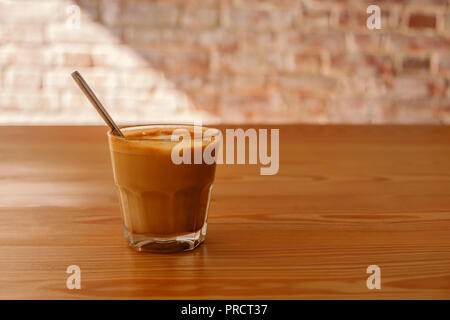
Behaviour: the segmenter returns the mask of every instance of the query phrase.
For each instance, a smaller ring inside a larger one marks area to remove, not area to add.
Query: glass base
[[[139,252],[169,253],[186,251],[190,251],[194,249],[204,242],[205,238],[207,225],[205,223],[202,229],[198,230],[199,231],[178,236],[170,237],[157,237],[129,232],[124,225],[124,234],[129,246]]]

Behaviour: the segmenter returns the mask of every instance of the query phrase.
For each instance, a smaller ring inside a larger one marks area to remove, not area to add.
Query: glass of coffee
[[[146,125],[121,128],[124,138],[111,131],[108,136],[115,182],[118,187],[125,236],[130,246],[138,251],[161,252],[172,252],[193,250],[205,240],[209,205],[216,167],[215,156],[221,135],[220,130],[203,127],[195,127],[191,125]],[[205,159],[207,154],[213,158]]]

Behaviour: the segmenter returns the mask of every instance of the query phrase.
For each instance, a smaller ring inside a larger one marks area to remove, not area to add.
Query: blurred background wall
[[[352,0],[277,0],[267,1],[245,0],[170,0],[162,1],[138,0],[0,0],[0,124],[71,123],[101,123],[100,118],[82,95],[69,75],[75,68],[81,72],[119,123],[171,121],[187,121],[200,118],[207,122],[358,123],[450,123],[450,0],[406,0],[376,1]],[[366,26],[367,8],[371,3],[381,7],[381,30],[369,30]]]

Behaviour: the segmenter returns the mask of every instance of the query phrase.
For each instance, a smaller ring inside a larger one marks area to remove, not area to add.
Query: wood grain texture
[[[167,298],[172,299],[223,298],[304,299],[394,299],[450,299],[450,126],[280,126],[280,170],[277,176],[260,176],[258,166],[222,165],[218,167],[211,208],[206,243],[193,252],[176,254],[151,254],[137,253],[128,248],[122,234],[121,219],[111,168],[104,127],[0,127],[0,298],[123,299]],[[69,291],[66,287],[66,267],[74,263],[82,269],[82,289]],[[381,267],[381,290],[368,290],[366,268],[373,263]]]

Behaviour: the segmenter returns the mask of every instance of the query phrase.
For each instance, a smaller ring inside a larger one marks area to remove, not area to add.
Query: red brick
[[[217,25],[219,21],[219,13],[218,8],[214,7],[208,7],[187,6],[184,10],[182,15],[180,21],[182,27],[191,28],[209,28],[213,27]]]
[[[446,17],[445,15],[444,17],[445,21],[444,20],[446,30],[447,32],[450,31],[450,13],[447,13]]]
[[[253,50],[251,51],[257,50],[268,51],[273,50],[276,43],[275,32],[264,31],[240,30],[234,32],[237,38],[238,43],[237,43],[240,48],[247,50]]]
[[[220,115],[223,120],[227,122],[242,122],[246,121],[251,122],[269,122],[276,121],[277,117],[283,112],[279,111],[284,109],[283,102],[278,91],[273,90],[269,91],[265,90],[258,93],[243,93],[235,92],[222,94],[220,101]]]
[[[22,44],[10,43],[0,47],[0,65],[9,66],[7,65],[26,66],[44,66],[46,63],[46,49],[39,46],[38,47]]]
[[[434,95],[440,95],[445,91],[446,85],[445,81],[441,79],[425,77],[399,76],[393,79],[392,85],[389,89],[388,93],[392,95],[393,98],[406,99],[412,99],[428,97]]]
[[[295,25],[298,29],[305,30],[305,29],[310,30],[326,30],[330,27],[331,23],[331,13],[330,9],[306,8],[303,10],[303,14],[301,18],[295,19]]]
[[[410,124],[426,123],[435,124],[439,122],[438,115],[436,108],[430,99],[407,99],[394,100],[384,103],[374,115],[374,123]]]
[[[68,112],[72,111],[74,118],[78,114],[91,115],[91,119],[93,119],[96,111],[91,107],[89,102],[86,98],[81,92],[71,91],[63,91],[60,95],[60,105],[61,111],[67,110]],[[89,117],[85,117],[88,119],[84,120],[89,123]],[[73,110],[77,110],[77,112],[73,112]]]
[[[41,70],[37,68],[16,66],[12,67],[8,67],[3,73],[3,88],[16,89],[24,88],[31,89],[40,89],[42,84],[42,77]]]
[[[283,99],[286,103],[287,106],[286,115],[290,120],[294,122],[309,123],[328,123],[328,110],[327,112],[328,99],[324,97],[304,94],[299,93],[288,90],[281,90],[281,92]]]
[[[412,14],[411,14],[409,18],[408,25],[411,28],[415,29],[436,28],[436,16],[431,14],[414,13]]]
[[[238,42],[236,34],[232,32],[226,30],[220,29],[214,29],[212,30],[204,30],[200,32],[196,33],[190,32],[187,38],[186,44],[192,46],[198,46],[204,48],[210,48],[217,49],[223,52],[235,51],[238,46]]]
[[[355,48],[354,49],[359,51],[360,53],[361,51],[365,52],[372,51],[370,52],[378,51],[382,48],[383,38],[383,36],[378,33],[371,32],[369,33],[358,33],[353,35],[353,39]]]
[[[121,5],[122,1],[120,0],[100,0],[99,2],[90,0],[83,0],[87,4],[82,4],[83,9],[89,6],[88,8],[89,14],[90,12],[94,19],[95,20],[96,15],[102,23],[109,26],[115,26],[121,23],[121,9],[122,9]]]
[[[154,2],[135,0],[128,0],[124,2],[123,21],[128,24],[145,26],[150,27],[175,27],[179,16],[179,8],[168,2]]]
[[[229,86],[235,90],[238,90],[244,92],[255,92],[267,89],[267,81],[266,77],[262,74],[257,74],[255,75],[233,75],[229,82]],[[222,86],[226,86],[226,84],[222,84]]]
[[[137,113],[141,110],[140,109],[152,108],[150,102],[153,96],[148,92],[142,91],[132,92],[128,91],[126,92],[114,90],[115,91],[110,91],[102,95],[102,99],[108,108],[112,108],[115,112],[120,114],[124,112]]]
[[[353,11],[348,10],[344,10],[340,12],[339,19],[339,25],[341,26],[345,26],[350,27],[348,26],[357,27],[365,27],[366,25],[366,21],[368,16],[365,11],[359,10],[351,10]]]
[[[421,98],[425,97],[429,95],[429,88],[428,90],[429,83],[428,79],[416,78],[408,77],[402,76],[404,77],[397,77],[393,79],[392,86],[389,91],[395,98],[407,98],[411,99],[416,98]]]
[[[339,82],[335,79],[321,76],[313,75],[301,75],[303,76],[294,75],[287,76],[268,77],[268,83],[269,85],[277,87],[283,90],[305,95],[313,95],[317,96],[321,95],[325,96],[329,96],[335,92],[338,88]]]
[[[137,51],[148,61],[150,66],[159,70],[163,70],[173,72],[180,72],[203,73],[207,71],[209,67],[209,57],[208,53],[202,50],[191,51],[173,50],[143,49]]]
[[[365,6],[366,7],[371,4],[374,4],[373,0],[317,0],[316,1],[325,6],[336,5],[342,5],[340,6],[349,5],[360,5],[364,7]],[[407,2],[414,1],[429,1],[427,0],[377,0],[376,3],[379,4],[406,4]],[[432,1],[434,0],[429,0]]]
[[[402,67],[403,71],[410,72],[429,72],[430,70],[430,58],[428,57],[404,57],[402,63]]]
[[[100,88],[120,88],[120,73],[117,71],[109,69],[93,68],[77,68],[95,92]],[[60,89],[73,90],[70,92],[76,92],[79,90],[74,84],[73,80],[70,75],[74,68],[63,68],[61,67],[48,70],[43,74],[43,88],[51,90]]]
[[[447,79],[434,78],[432,82],[431,80],[429,84],[429,89],[430,95],[434,97],[439,96],[445,96],[446,93],[449,88],[449,80]]]
[[[196,108],[200,110],[205,110],[215,115],[219,115],[219,106],[220,94],[215,90],[210,91],[200,90],[195,91],[187,91],[188,95],[191,101]]]
[[[237,6],[241,5],[247,5],[264,7],[269,8],[276,6],[279,7],[285,7],[292,8],[293,6],[293,1],[291,0],[278,0],[274,1],[268,0],[231,0],[229,2]],[[188,0],[186,1],[190,1],[192,0]],[[202,1],[204,0],[200,0],[198,1]],[[295,2],[294,5],[295,7]]]
[[[388,49],[394,52],[401,51],[450,51],[450,38],[438,35],[405,35],[393,34],[389,36],[389,47]]]
[[[68,66],[79,67],[92,66],[92,63],[89,63],[85,56],[91,56],[91,46],[85,44],[71,43],[65,44],[57,43],[59,44],[50,45],[46,46],[45,51],[45,65],[50,66]],[[75,60],[80,57],[79,61]]]
[[[320,53],[310,52],[298,52],[294,55],[295,63],[295,70],[297,71],[311,73],[319,73],[322,63],[322,61]]]
[[[47,70],[43,75],[42,83],[44,89],[51,89],[55,90],[55,88],[59,88],[70,87],[70,73],[67,73],[63,71],[57,70]],[[66,71],[69,72],[69,70]]]
[[[98,20],[98,19],[100,15],[100,9],[102,6],[104,1],[105,2],[111,3],[112,6],[115,2],[121,1],[119,0],[75,0],[71,2],[73,2],[77,5],[79,6],[82,11],[82,16],[87,15],[89,15],[90,20]]]
[[[94,45],[90,51],[93,65],[97,66],[117,68],[144,67],[148,67],[148,62],[131,48],[126,45],[110,45],[107,44],[103,45]]]
[[[391,57],[384,55],[349,53],[345,53],[341,54],[331,54],[330,67],[333,72],[338,72],[346,76],[351,77],[357,75],[370,75],[374,77],[381,74],[392,73],[393,62]]]
[[[199,91],[200,90],[204,92],[209,91],[219,90],[221,85],[222,76],[217,76],[205,74],[200,74],[196,73],[192,74],[187,72],[165,72],[164,75],[167,80],[173,85],[177,88],[181,90],[190,92],[195,90]]]
[[[149,45],[160,48],[210,48],[219,49],[222,51],[233,51],[237,46],[237,36],[234,32],[221,29],[197,30],[193,33],[191,30],[177,29],[154,29],[131,27],[127,27],[124,31],[124,39],[126,43],[134,45]]]
[[[297,13],[295,9],[289,8],[286,9],[274,7],[270,8],[250,7],[240,7],[226,7],[223,9],[222,20],[223,26],[229,28],[233,28],[246,30],[250,29],[257,30],[282,30],[291,27],[295,18]]]
[[[358,75],[353,77],[347,77],[343,78],[340,82],[342,88],[339,92],[350,97],[352,96],[363,95],[369,98],[385,96],[387,91],[385,83],[382,78],[378,77],[374,77],[370,75]]]
[[[44,41],[44,24],[21,24],[23,23],[11,24],[12,23],[7,24],[2,21],[0,32],[0,40],[7,42],[23,43],[42,44]]]
[[[151,29],[143,27],[131,26],[126,26],[123,31],[123,39],[125,43],[132,45],[156,45],[160,46],[175,45],[181,45],[184,38],[185,32],[175,29]]]
[[[327,6],[332,5],[336,5],[336,3],[339,5],[356,5],[366,7],[371,4],[377,4],[381,6],[386,5],[412,5],[416,6],[420,5],[441,6],[445,7],[449,0],[376,0],[376,3],[372,0],[316,0],[316,2],[320,2],[320,4]]]
[[[446,124],[450,124],[450,99],[449,97],[438,100],[436,108],[437,110],[437,116],[442,123]]]
[[[80,28],[72,28],[64,24],[50,24],[46,26],[46,38],[47,42],[62,43],[119,43],[120,39],[116,36],[114,34],[110,29],[106,29],[105,27],[93,22],[84,22],[80,24]]]
[[[325,50],[331,52],[339,52],[345,49],[345,43],[344,34],[340,33],[330,32],[318,32],[304,33],[300,31],[286,31],[277,35],[277,39],[276,41],[278,46],[284,49],[321,50]]]
[[[214,65],[217,65],[215,72],[221,72],[241,74],[262,74],[286,70],[292,70],[296,67],[292,57],[282,52],[275,51],[271,52],[261,52],[249,51],[245,51],[241,51],[223,54],[219,53],[218,58],[218,62],[214,61]]]
[[[91,54],[81,53],[65,53],[63,56],[64,66],[83,67],[88,67],[93,66],[93,61],[92,56]]]
[[[12,1],[12,0],[5,3],[0,3],[0,21],[4,23],[25,24],[28,25],[36,23],[44,23],[48,21],[50,16],[53,21],[63,21],[66,16],[65,10],[68,4],[61,1],[47,0],[42,0],[38,1],[30,0]]]
[[[59,107],[59,99],[57,94],[50,92],[23,90],[19,92],[16,90],[3,90],[0,94],[0,108],[1,112],[8,111],[15,111],[20,114],[27,110],[35,113],[53,111],[57,112]]]
[[[445,75],[450,75],[450,54],[446,54],[448,55],[443,55],[439,57],[438,69],[440,73],[447,74]]]
[[[329,122],[334,123],[372,123],[372,110],[376,105],[377,101],[363,96],[355,97],[340,97],[335,99],[329,104],[328,111],[328,116]]]
[[[444,6],[448,5],[448,0],[409,0],[407,1],[403,0],[403,3],[407,4],[416,5],[420,5],[439,6]],[[391,1],[389,0],[383,0],[386,1]]]

